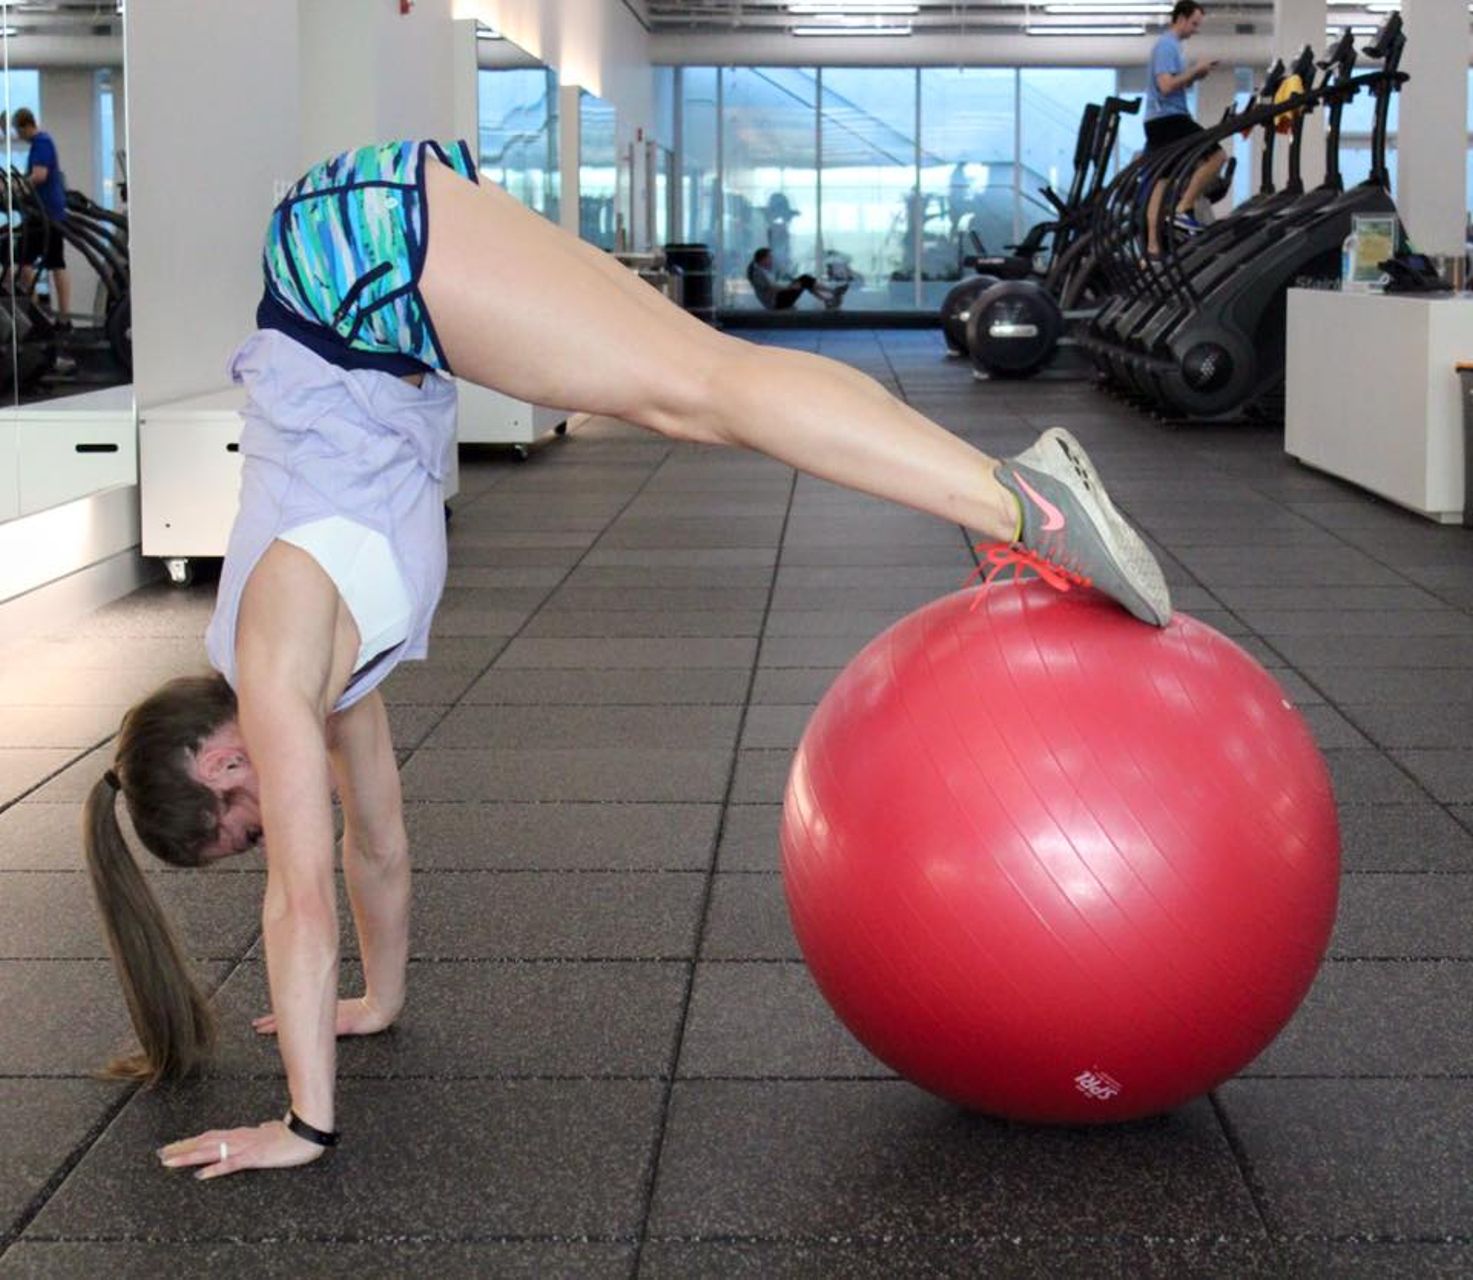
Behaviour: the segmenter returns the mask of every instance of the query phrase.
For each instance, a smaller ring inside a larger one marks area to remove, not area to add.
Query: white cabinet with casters
[[[13,436],[16,476],[0,495],[0,519],[8,497],[16,508],[8,514],[23,516],[55,507],[93,493],[138,483],[138,461],[132,387],[125,385],[43,401],[0,410],[0,430]]]
[[[457,436],[460,444],[499,444],[511,446],[519,457],[525,458],[533,446],[552,436],[565,434],[568,414],[563,411],[530,404],[474,383],[458,380],[459,423]]]
[[[241,461],[238,451],[246,393],[241,387],[232,388],[140,410],[138,427],[142,516],[142,554],[164,560],[172,581],[182,585],[192,580],[192,560],[223,557],[238,505]],[[447,500],[459,491],[458,465],[453,458],[444,493]]]

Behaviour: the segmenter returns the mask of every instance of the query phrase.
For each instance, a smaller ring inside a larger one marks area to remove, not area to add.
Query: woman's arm
[[[239,722],[259,784],[268,873],[263,922],[269,981],[292,1108],[305,1123],[324,1132],[334,1130],[335,1026],[338,946],[333,869],[333,833],[326,723],[329,710],[350,675],[358,644],[357,631],[333,584],[306,552],[274,542],[253,572],[243,594],[236,639]],[[164,1149],[169,1165],[204,1165],[198,1176],[213,1177],[243,1169],[303,1164],[321,1154],[322,1148],[292,1134],[279,1119],[251,1128],[208,1133]]]
[[[398,771],[383,700],[376,691],[328,720],[328,753],[344,816],[343,869],[357,930],[365,977],[364,996],[337,1003],[337,1035],[368,1035],[383,1030],[395,1020],[403,1006],[409,935],[410,869]],[[257,1032],[273,1035],[278,1024],[273,1012],[254,1021]]]

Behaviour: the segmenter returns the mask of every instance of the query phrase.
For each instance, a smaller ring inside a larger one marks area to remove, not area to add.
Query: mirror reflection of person
[[[768,246],[757,249],[747,269],[747,277],[762,307],[771,310],[791,310],[805,291],[811,293],[823,303],[826,309],[836,309],[841,303],[850,283],[846,280],[834,287],[818,280],[812,274],[802,274],[785,283],[779,281],[772,251]]]
[[[28,294],[36,282],[36,262],[51,273],[53,304],[57,320],[63,327],[69,327],[70,289],[61,224],[67,218],[67,203],[63,175],[55,142],[48,133],[40,129],[34,114],[29,108],[19,107],[8,120],[17,138],[30,146],[26,175],[47,215],[45,229],[38,220],[28,220],[23,228],[18,256],[20,267],[19,287]],[[5,128],[5,116],[0,112],[0,131]]]

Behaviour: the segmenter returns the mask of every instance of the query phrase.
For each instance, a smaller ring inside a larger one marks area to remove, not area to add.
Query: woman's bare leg
[[[1020,541],[1029,551],[1108,593],[1141,619],[1165,626],[1171,615],[1169,592],[1151,551],[1113,508],[1078,442],[1056,428],[1017,458],[1001,464],[890,396],[874,380],[845,365],[815,355],[746,343],[702,325],[606,256],[528,211],[494,185],[470,183],[435,163],[426,172],[432,233],[420,287],[450,366],[461,376],[530,402],[621,418],[673,438],[751,448],[813,475],[924,511],[998,541]]]
[[[1019,503],[993,476],[997,462],[886,393],[876,382],[843,364],[810,354],[759,346],[719,333],[674,305],[610,258],[528,211],[494,185],[470,183],[432,163],[427,178],[432,229],[421,289],[452,368],[463,377],[531,402],[617,417],[675,438],[753,448],[811,474],[922,510],[999,540],[1012,540],[1018,528]]]

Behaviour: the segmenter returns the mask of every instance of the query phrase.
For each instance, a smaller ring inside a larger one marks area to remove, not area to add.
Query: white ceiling
[[[874,23],[909,23],[917,33],[978,35],[1018,33],[1030,24],[1045,22],[1096,24],[1119,21],[1108,14],[1075,14],[1049,11],[1068,7],[1068,0],[975,0],[909,0],[919,8],[915,15],[874,17]],[[793,0],[626,0],[646,21],[651,30],[663,34],[733,32],[778,33],[800,23],[818,23],[825,19],[809,14],[799,17],[789,11]],[[1267,33],[1273,25],[1274,0],[1214,0],[1207,12],[1211,30],[1245,35]],[[1171,0],[1140,0],[1133,10],[1137,22],[1142,11],[1158,10]],[[1095,0],[1096,7],[1116,6],[1124,13],[1132,13],[1131,0]],[[849,9],[854,14],[883,0],[854,0]],[[831,0],[831,7],[839,13],[845,10],[842,0]],[[1155,24],[1164,20],[1159,14],[1146,20]],[[1072,0],[1076,6],[1085,0]]]

